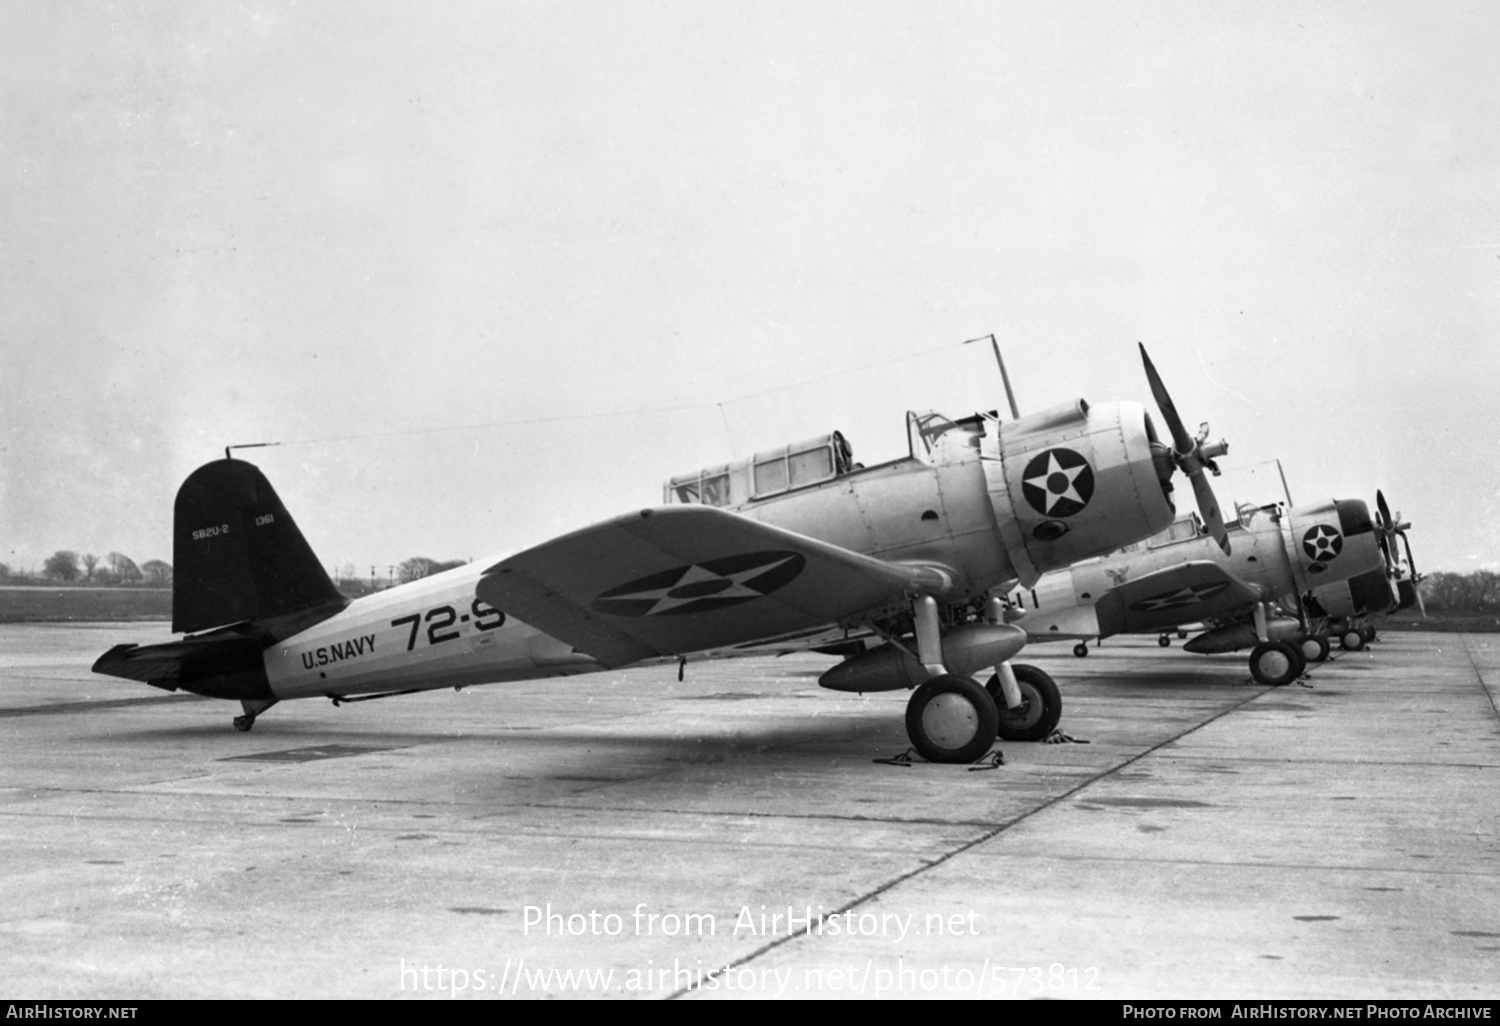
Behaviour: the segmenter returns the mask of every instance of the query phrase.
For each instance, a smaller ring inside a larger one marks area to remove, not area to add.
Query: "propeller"
[[[1398,564],[1390,545],[1391,533],[1390,526],[1391,520],[1389,507],[1381,490],[1377,490],[1377,537],[1381,551],[1387,567],[1394,570]]]
[[[1231,545],[1220,509],[1204,470],[1210,470],[1216,477],[1221,473],[1213,459],[1227,453],[1227,445],[1223,440],[1207,445],[1208,425],[1203,423],[1196,438],[1189,434],[1168,392],[1144,347],[1139,345],[1146,374],[1155,400],[1171,431],[1173,446],[1170,456],[1173,463],[1188,476],[1193,486],[1199,511],[1210,534],[1226,554],[1231,553]]]
[[[1393,516],[1382,491],[1377,490],[1377,503],[1380,544],[1390,566],[1399,580],[1401,576],[1399,555],[1395,549],[1393,539],[1399,537],[1405,551],[1407,568],[1412,589],[1423,618],[1427,616],[1425,601],[1417,587],[1423,576],[1417,571],[1406,531],[1412,526],[1410,522],[1403,522],[1399,511]]]

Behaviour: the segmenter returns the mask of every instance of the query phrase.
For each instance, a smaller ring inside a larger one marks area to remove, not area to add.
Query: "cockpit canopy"
[[[690,503],[722,507],[731,507],[829,481],[854,469],[851,446],[839,431],[835,431],[805,441],[758,452],[750,457],[669,479],[664,488],[664,502],[668,504]]]

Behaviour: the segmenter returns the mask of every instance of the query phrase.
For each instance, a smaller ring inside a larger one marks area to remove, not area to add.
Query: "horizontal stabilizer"
[[[137,681],[170,691],[183,690],[218,698],[243,699],[274,698],[268,684],[262,654],[269,639],[242,635],[226,635],[144,646],[129,644],[116,645],[101,656],[92,667],[93,672]]]

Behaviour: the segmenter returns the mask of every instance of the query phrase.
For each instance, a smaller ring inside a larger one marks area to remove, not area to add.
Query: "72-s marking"
[[[415,613],[392,620],[390,625],[395,628],[409,623],[411,628],[406,651],[412,651],[416,647],[420,625],[425,620],[428,624],[426,633],[429,646],[459,639],[462,632],[458,629],[448,630],[457,622],[469,622],[472,616],[467,613],[460,616],[452,606],[444,605],[428,610],[425,614]],[[486,632],[504,626],[505,614],[476,597],[470,607],[475,628]]]

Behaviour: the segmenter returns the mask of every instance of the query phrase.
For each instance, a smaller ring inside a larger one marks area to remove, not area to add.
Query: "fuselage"
[[[476,598],[475,585],[484,569],[499,559],[481,561],[352,601],[344,610],[267,648],[264,657],[268,684],[277,699],[455,687],[585,673],[602,668],[591,658]]]
[[[1031,640],[1094,638],[1111,634],[1107,624],[1102,626],[1094,608],[1100,597],[1121,584],[1186,563],[1204,561],[1217,563],[1257,594],[1261,602],[1295,605],[1296,597],[1328,582],[1341,581],[1383,566],[1365,506],[1356,500],[1339,500],[1282,511],[1279,507],[1241,507],[1238,520],[1229,524],[1232,553],[1226,556],[1191,516],[1178,519],[1164,532],[1101,558],[1084,561],[1066,569],[1044,575],[1033,589],[1011,589],[1004,598]],[[1184,624],[1198,621],[1190,606],[1185,608]]]

